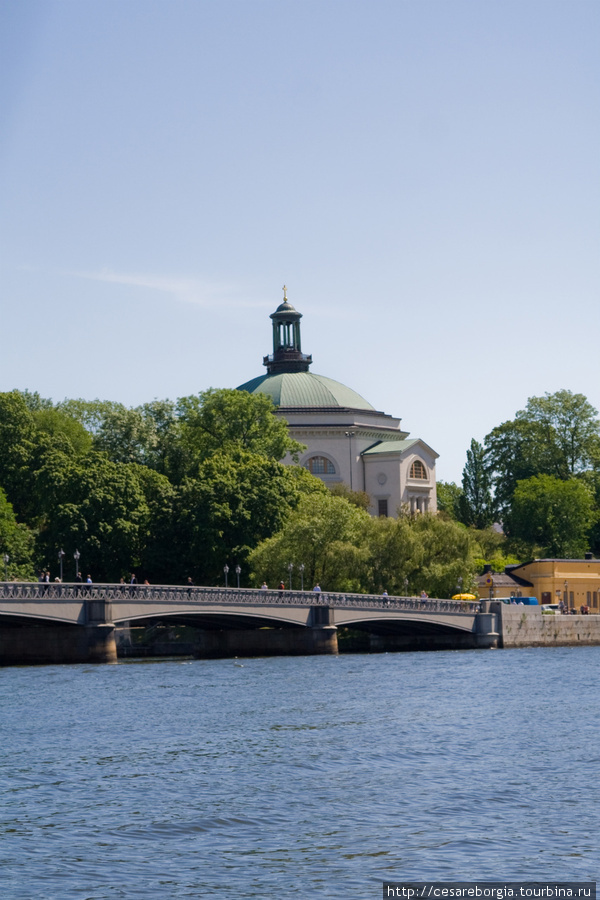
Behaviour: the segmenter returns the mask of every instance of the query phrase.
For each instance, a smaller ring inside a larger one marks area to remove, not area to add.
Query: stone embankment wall
[[[532,607],[504,604],[500,602],[491,602],[489,606],[490,612],[494,612],[498,615],[499,646],[504,648],[534,646],[567,646],[600,645],[600,615],[543,615],[539,606]]]

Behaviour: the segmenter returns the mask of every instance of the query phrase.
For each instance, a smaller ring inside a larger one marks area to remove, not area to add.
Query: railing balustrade
[[[471,615],[479,610],[479,602],[474,602],[404,596],[388,596],[330,592],[275,590],[211,587],[156,585],[77,584],[21,582],[0,582],[0,600],[62,600],[101,599],[109,601],[143,600],[216,604],[350,607],[365,609],[437,612]]]

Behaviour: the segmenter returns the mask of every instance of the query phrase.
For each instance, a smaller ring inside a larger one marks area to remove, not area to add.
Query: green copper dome
[[[254,393],[262,393],[268,395],[276,406],[283,410],[325,410],[344,409],[377,412],[366,400],[354,391],[335,380],[309,372],[313,357],[302,352],[300,320],[303,316],[291,304],[287,297],[287,289],[284,285],[284,300],[270,317],[272,321],[273,353],[263,358],[263,364],[267,369],[267,373],[241,385],[236,389]]]
[[[354,409],[374,411],[374,407],[355,391],[335,380],[313,373],[299,371],[260,376],[241,385],[236,389],[256,393],[264,393],[271,397],[274,404],[282,409]]]

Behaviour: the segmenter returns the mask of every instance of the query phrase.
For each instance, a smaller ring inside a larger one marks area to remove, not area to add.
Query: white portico
[[[366,492],[370,499],[370,514],[395,516],[401,507],[416,513],[436,510],[435,461],[439,455],[420,439],[411,439],[401,428],[401,420],[377,410],[355,391],[336,381],[310,372],[312,357],[301,352],[300,315],[289,302],[284,292],[284,301],[271,316],[273,323],[273,354],[263,359],[268,372],[242,385],[237,389],[268,394],[278,408],[278,414],[288,422],[291,436],[307,447],[299,462],[327,484],[344,482],[353,490]]]

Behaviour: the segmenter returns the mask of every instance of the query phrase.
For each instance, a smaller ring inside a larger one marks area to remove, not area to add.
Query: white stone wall
[[[435,455],[424,443],[417,441],[408,448],[401,444],[407,433],[400,431],[400,420],[383,415],[370,417],[344,411],[317,412],[313,413],[286,414],[292,437],[308,447],[299,459],[299,464],[304,466],[310,457],[317,455],[325,457],[335,466],[335,474],[318,475],[327,485],[343,482],[356,491],[366,491],[371,500],[370,513],[378,516],[380,499],[387,500],[388,515],[395,517],[402,506],[423,512],[436,510],[435,470]],[[428,470],[428,480],[408,478],[410,467],[415,459],[420,459]],[[396,437],[399,450],[390,449],[384,453],[360,454],[382,441],[389,441]],[[283,462],[293,462],[288,456]]]

